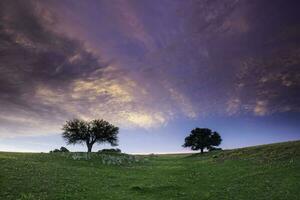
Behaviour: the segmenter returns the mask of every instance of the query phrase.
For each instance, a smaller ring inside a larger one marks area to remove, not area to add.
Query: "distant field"
[[[93,155],[91,160],[75,160],[70,157],[59,154],[8,153],[0,152],[0,200],[34,200],[55,199],[60,200],[69,199],[75,200],[84,199],[95,200],[99,199],[128,200],[174,200],[179,199],[192,200],[211,199],[218,200],[222,199],[235,200],[247,199],[252,200],[266,199],[275,200],[289,199],[293,200],[300,199],[300,141],[288,142],[212,153],[188,155],[172,155],[146,156],[142,162],[131,164],[124,164],[120,166],[110,165],[105,165]]]

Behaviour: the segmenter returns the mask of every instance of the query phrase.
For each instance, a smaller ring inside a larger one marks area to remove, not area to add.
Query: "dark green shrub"
[[[208,148],[209,152],[214,151],[221,151],[222,149],[223,148],[210,147]]]
[[[69,150],[65,147],[61,147],[60,150],[60,152],[69,152]]]
[[[121,150],[117,148],[116,149],[112,148],[110,149],[103,149],[98,151],[98,153],[121,153]]]
[[[55,149],[51,152],[53,153],[57,153],[61,151],[59,149]]]
[[[52,151],[50,151],[50,153],[54,153],[65,152],[69,152],[69,150],[67,148],[63,147],[59,148],[61,149],[55,149]]]

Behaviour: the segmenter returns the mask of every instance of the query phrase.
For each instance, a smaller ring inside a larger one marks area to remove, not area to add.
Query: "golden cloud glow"
[[[122,84],[121,84],[114,80],[100,79],[96,79],[98,80],[79,80],[74,82],[72,97],[76,99],[81,98],[84,96],[88,97],[91,100],[95,100],[97,97],[102,96],[108,96],[115,99],[116,101],[123,102],[129,102],[133,101],[134,96],[132,96],[130,91],[132,86],[132,82],[126,82]]]
[[[259,116],[263,116],[267,114],[268,112],[267,106],[267,102],[265,101],[258,101],[257,100],[256,105],[254,109],[254,114]]]
[[[54,104],[65,101],[64,100],[64,96],[56,91],[49,88],[45,86],[38,86],[35,93],[36,98],[41,99],[42,99],[44,104]]]
[[[165,123],[166,121],[164,117],[160,114],[153,114],[153,115],[146,113],[128,113],[128,121],[138,126],[145,128],[149,128],[157,126],[158,124],[160,125]]]
[[[167,115],[162,113],[158,110],[152,108],[150,109],[144,104],[147,99],[147,93],[145,89],[140,87],[136,82],[128,78],[124,78],[119,80],[110,80],[107,78],[100,78],[98,79],[79,79],[74,82],[68,91],[61,92],[44,86],[38,86],[35,93],[36,99],[46,105],[58,108],[69,117],[77,117],[86,120],[90,120],[94,118],[103,118],[123,127],[131,128],[132,127],[138,127],[147,128],[158,127],[166,123],[168,118]]]

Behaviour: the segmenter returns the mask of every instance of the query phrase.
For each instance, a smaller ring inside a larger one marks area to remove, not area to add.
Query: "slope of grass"
[[[300,199],[300,141],[295,141],[240,149],[209,153],[202,155],[197,154],[191,155],[174,155],[146,156],[142,162],[120,165],[122,166],[104,165],[95,156],[90,160],[77,160],[58,154],[0,153],[0,199],[7,200],[20,200],[31,199],[38,200],[55,199],[59,200],[68,199],[89,199],[94,200],[101,199],[106,200],[110,199],[117,200],[159,200],[184,199],[188,200],[211,199],[217,199],[239,200],[246,199],[268,199],[272,200],[279,199]]]

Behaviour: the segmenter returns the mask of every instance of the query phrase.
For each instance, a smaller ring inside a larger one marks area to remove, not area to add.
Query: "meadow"
[[[0,200],[44,200],[48,199],[63,200],[67,199],[78,200],[82,199],[95,200],[172,200],[199,200],[203,199],[219,200],[223,199],[234,200],[252,199],[261,200],[277,200],[289,199],[293,200],[300,199],[300,141],[296,141],[229,150],[206,153],[202,155],[198,154],[158,155],[137,156],[131,161],[116,164],[104,163],[96,153],[91,154],[91,160],[75,159],[72,154],[54,153],[14,153],[0,152]],[[120,155],[111,155],[117,157]]]

